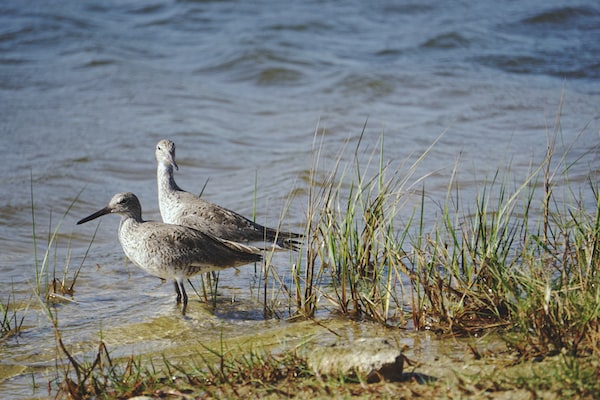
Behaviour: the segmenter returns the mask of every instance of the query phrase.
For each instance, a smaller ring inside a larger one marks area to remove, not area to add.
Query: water
[[[50,257],[60,276],[68,260],[72,271],[78,267],[96,226],[75,227],[75,221],[103,206],[115,192],[132,191],[140,197],[146,219],[159,219],[155,178],[154,144],[162,138],[170,138],[178,145],[178,183],[187,190],[200,192],[207,179],[206,198],[250,216],[253,212],[255,187],[257,221],[275,226],[288,195],[299,192],[283,222],[286,228],[301,229],[305,215],[304,180],[311,163],[314,132],[325,130],[323,160],[333,162],[346,140],[355,145],[366,121],[363,151],[371,152],[385,131],[385,158],[397,162],[422,153],[440,134],[444,133],[419,173],[436,172],[425,183],[430,198],[441,200],[456,160],[460,159],[461,183],[468,197],[489,172],[510,161],[514,175],[525,176],[532,160],[542,159],[562,99],[560,148],[572,146],[567,160],[576,162],[571,171],[574,183],[584,182],[589,172],[599,170],[600,86],[600,7],[594,1],[498,2],[377,1],[306,2],[170,1],[76,1],[48,2],[5,0],[0,5],[0,287],[3,303],[13,291],[19,301],[28,301],[34,282],[31,199],[33,193],[39,260],[43,257],[48,231],[52,231],[79,192],[83,191],[61,224],[57,254]],[[58,307],[59,322],[66,339],[74,343],[94,343],[103,327],[124,327],[169,316],[175,312],[172,288],[126,264],[116,238],[117,218],[104,217],[77,283],[75,301]],[[22,337],[0,342],[0,364],[18,369],[25,366],[41,373],[47,365],[52,371],[55,343],[50,323],[33,302]],[[216,311],[221,324],[250,333],[264,325],[260,305],[252,302],[248,287],[255,279],[251,266],[221,275],[223,291],[240,302]],[[0,391],[13,391],[18,398],[31,395],[29,374],[0,382]],[[165,339],[144,337],[150,348]],[[280,265],[290,265],[284,254]]]

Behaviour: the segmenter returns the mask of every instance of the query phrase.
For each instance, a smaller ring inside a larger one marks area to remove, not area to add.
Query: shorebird
[[[262,260],[261,249],[217,238],[210,234],[187,227],[157,222],[143,220],[141,205],[138,199],[133,193],[125,192],[114,195],[106,207],[78,221],[78,225],[107,214],[121,214],[121,219],[118,230],[118,238],[125,254],[135,265],[152,275],[165,279],[174,279],[178,305],[182,302],[182,314],[185,315],[188,300],[183,280],[197,274],[238,266]]]
[[[276,249],[286,249],[297,250],[299,243],[296,239],[303,237],[302,233],[282,232],[275,229],[262,226],[235,212],[205,200],[180,188],[174,180],[173,169],[179,169],[175,159],[175,144],[167,139],[162,139],[156,146],[155,154],[157,162],[157,175],[159,206],[163,222],[191,227],[223,239],[240,243],[273,242]]]

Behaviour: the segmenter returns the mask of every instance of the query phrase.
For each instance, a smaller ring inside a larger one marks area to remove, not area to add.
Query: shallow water
[[[81,190],[68,215],[62,220],[56,254],[51,254],[51,265],[61,275],[68,260],[71,275],[81,262],[96,225],[75,226],[75,221],[104,206],[115,192],[134,191],[141,199],[146,219],[159,219],[155,179],[154,144],[165,136],[178,144],[178,184],[189,191],[200,192],[208,179],[204,197],[250,216],[256,208],[258,222],[275,226],[290,194],[297,193],[283,221],[284,228],[301,230],[306,213],[306,172],[311,166],[314,132],[324,132],[323,168],[333,164],[347,140],[349,159],[367,120],[362,146],[365,161],[385,132],[385,159],[397,164],[422,154],[437,137],[443,135],[415,176],[431,174],[424,183],[431,202],[442,201],[456,160],[464,199],[474,194],[488,175],[507,163],[516,177],[526,176],[532,162],[541,160],[562,99],[558,155],[566,148],[572,183],[581,186],[585,201],[594,202],[585,180],[599,170],[600,98],[600,7],[594,1],[548,1],[543,4],[480,2],[304,2],[285,4],[267,0],[252,3],[233,1],[67,1],[51,3],[7,0],[0,4],[0,292],[4,303],[12,292],[19,303],[30,304],[22,337],[0,341],[0,364],[15,371],[52,369],[55,346],[51,325],[31,296],[34,279],[33,220],[37,237],[37,258],[41,261],[48,236]],[[76,285],[75,302],[57,306],[60,327],[73,342],[93,343],[104,329],[116,330],[172,317],[176,313],[171,284],[163,284],[126,263],[116,238],[117,218],[104,217]],[[213,319],[205,316],[199,303],[192,304],[192,324],[216,324],[239,334],[256,332],[264,323],[253,266],[220,274],[223,295]],[[17,398],[31,395],[31,376],[27,372],[0,383],[0,392],[10,391]],[[176,329],[135,344],[137,349],[158,349],[176,333]],[[288,255],[279,254],[273,264],[289,268]],[[36,216],[32,219],[32,191]]]

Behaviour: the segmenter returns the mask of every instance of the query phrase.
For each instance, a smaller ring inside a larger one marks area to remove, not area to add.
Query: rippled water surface
[[[56,254],[50,254],[50,265],[61,277],[67,263],[71,274],[80,265],[97,224],[75,226],[75,221],[104,206],[115,192],[132,191],[140,197],[146,219],[158,219],[154,150],[157,140],[166,137],[176,142],[179,168],[176,178],[181,187],[202,194],[210,200],[251,216],[255,208],[258,222],[276,226],[289,195],[296,193],[282,226],[301,231],[306,213],[306,174],[311,165],[315,131],[324,132],[323,165],[332,164],[348,140],[351,154],[365,125],[361,148],[368,155],[385,133],[385,159],[395,164],[420,154],[443,133],[418,174],[433,174],[424,181],[429,198],[442,200],[455,163],[459,160],[459,177],[468,197],[488,174],[509,162],[516,177],[527,175],[531,161],[542,159],[562,101],[558,153],[567,148],[572,180],[586,191],[589,173],[599,170],[600,86],[600,7],[595,1],[497,2],[423,1],[255,2],[233,1],[65,1],[53,2],[4,0],[0,5],[0,292],[4,304],[13,292],[17,303],[30,304],[22,336],[0,342],[1,390],[20,397],[31,396],[31,370],[44,376],[45,367],[53,368],[55,344],[50,324],[31,295],[35,280],[34,259],[42,260],[48,235],[60,223]],[[176,314],[171,284],[163,284],[126,263],[116,237],[117,217],[103,218],[76,285],[75,301],[57,307],[61,330],[75,343],[95,343],[102,329],[126,329],[121,342],[157,350],[172,334],[135,336],[135,326]],[[214,316],[222,328],[248,334],[265,326],[261,305],[251,293],[257,286],[253,266],[220,274],[223,296]],[[192,325],[200,332],[214,332],[214,320],[204,321],[199,303],[192,304]],[[273,262],[289,270],[289,256],[280,253]],[[37,254],[33,242],[33,222],[37,238]]]

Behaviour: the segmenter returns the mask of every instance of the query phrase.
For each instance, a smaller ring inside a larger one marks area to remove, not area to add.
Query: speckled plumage
[[[138,199],[133,193],[126,192],[117,194],[111,199],[108,206],[81,220],[76,224],[81,224],[106,214],[112,213],[121,214],[121,219],[118,230],[119,241],[126,255],[134,264],[150,274],[165,279],[174,279],[179,302],[183,296],[182,314],[186,312],[187,298],[183,284],[184,280],[196,274],[233,267],[260,261],[262,257],[258,248],[220,239],[210,234],[194,229],[182,226],[143,220],[142,215],[141,205]]]
[[[268,242],[275,243],[279,248],[296,249],[298,245],[297,238],[302,238],[302,234],[287,232],[280,232],[275,229],[262,226],[235,212],[205,200],[180,188],[176,183],[173,176],[173,168],[178,169],[175,159],[175,145],[171,140],[163,139],[157,143],[155,154],[157,162],[157,176],[160,213],[164,222],[191,227],[204,232],[208,232],[220,238],[236,242],[246,243],[255,242]]]

